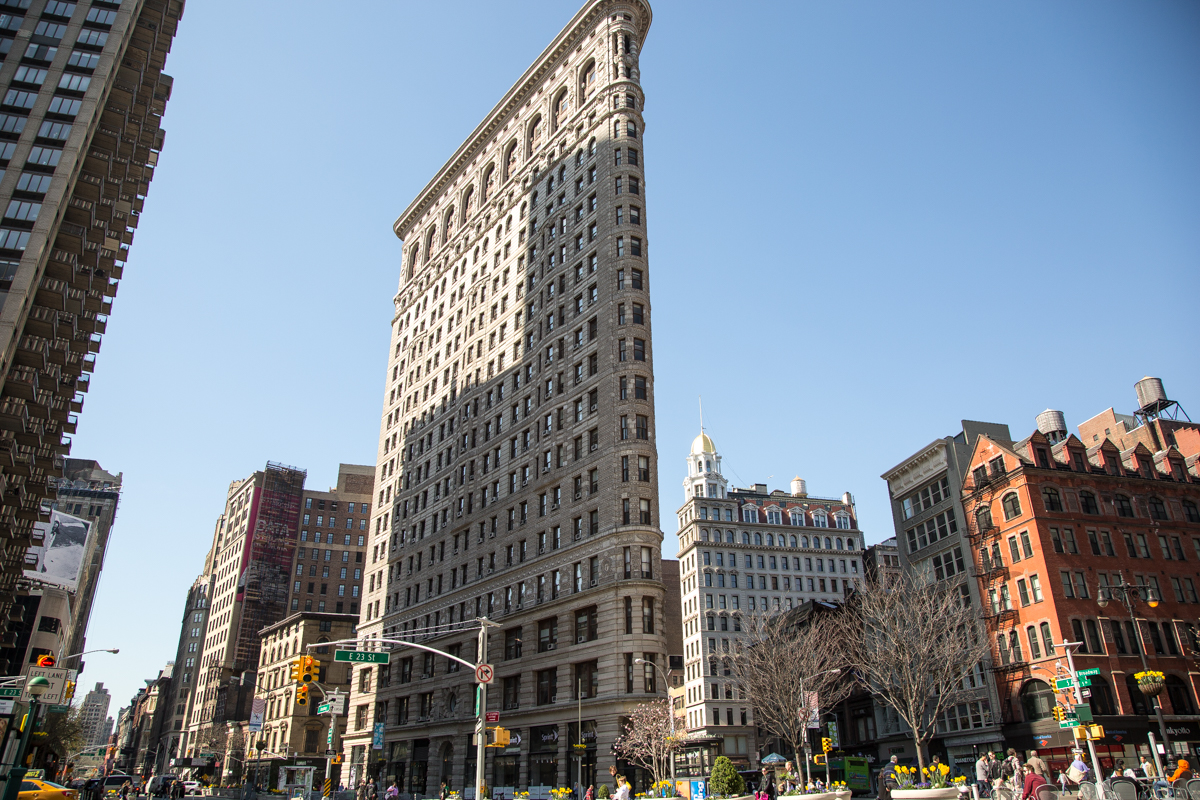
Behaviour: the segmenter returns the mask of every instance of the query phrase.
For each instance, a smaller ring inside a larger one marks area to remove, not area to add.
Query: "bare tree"
[[[847,663],[843,651],[841,612],[813,613],[806,619],[800,619],[794,614],[780,614],[751,617],[747,619],[748,630],[728,660],[743,696],[752,704],[756,724],[788,744],[796,755],[798,765],[806,739],[810,702],[814,692],[819,710],[833,708],[848,696],[854,687],[854,682],[844,670]]]
[[[976,611],[964,600],[957,584],[933,581],[931,577],[908,573],[884,585],[877,582],[861,586],[848,605],[847,656],[859,680],[882,702],[891,707],[910,728],[917,748],[919,767],[925,768],[925,746],[936,731],[937,718],[946,710],[977,695],[977,689],[964,679],[989,652],[990,644]]]
[[[639,705],[630,716],[623,732],[613,745],[614,751],[624,759],[651,772],[655,783],[668,779],[670,775],[670,760],[681,745],[682,737],[673,734],[671,715],[672,710],[668,699],[657,699]]]

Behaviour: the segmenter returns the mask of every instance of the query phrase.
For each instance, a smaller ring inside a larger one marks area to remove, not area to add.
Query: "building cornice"
[[[938,472],[948,468],[945,440],[938,439],[880,476],[888,482],[890,494],[893,500]]]

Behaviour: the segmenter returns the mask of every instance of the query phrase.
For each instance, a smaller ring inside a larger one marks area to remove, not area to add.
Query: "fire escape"
[[[1025,656],[1026,643],[1022,641],[1017,622],[1018,616],[1008,583],[1009,570],[1004,560],[1000,530],[991,520],[991,502],[1010,483],[1004,471],[987,474],[978,469],[972,476],[972,487],[966,501],[967,511],[966,515],[967,535],[971,546],[974,569],[973,575],[979,582],[983,610],[981,615],[992,642],[992,667],[1001,704],[1000,714],[1004,724],[1015,721],[1010,699],[1032,674]]]

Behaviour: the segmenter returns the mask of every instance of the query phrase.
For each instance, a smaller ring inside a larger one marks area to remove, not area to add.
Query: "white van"
[[[174,774],[153,775],[148,785],[146,791],[151,797],[165,797],[169,795],[171,786],[178,776]]]

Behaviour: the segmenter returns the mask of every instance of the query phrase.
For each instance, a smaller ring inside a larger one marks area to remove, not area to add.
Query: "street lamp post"
[[[1137,585],[1126,584],[1122,574],[1121,583],[1101,588],[1097,603],[1100,608],[1106,608],[1111,597],[1117,597],[1126,608],[1137,638],[1136,645],[1144,673],[1149,671],[1145,656],[1144,640],[1135,612],[1135,603],[1144,602],[1151,608],[1156,608],[1161,601],[1150,587]],[[1153,695],[1151,700],[1163,739],[1165,749],[1170,753],[1171,746],[1158,695]],[[1163,774],[1161,762],[1156,748],[1151,747],[1152,755],[1159,775]]]
[[[636,658],[633,663],[642,665],[649,664],[655,668],[663,677],[664,687],[668,697],[668,708],[671,730],[671,734],[672,744],[674,745],[676,737],[674,706],[671,702],[669,691],[669,682],[667,678],[667,674],[663,671],[660,665],[655,662],[647,661],[642,658]],[[673,794],[677,792],[676,783],[676,771],[675,754],[673,748],[669,750],[670,774]]]
[[[103,649],[96,649],[73,654],[64,657],[60,657],[57,662],[60,666],[70,659],[93,653],[104,652],[115,654],[120,653],[119,648],[113,648],[109,649],[105,648]]]
[[[50,683],[45,677],[37,676],[27,681],[26,688],[31,698],[28,714],[17,747],[12,766],[9,770],[2,800],[16,800],[23,780],[27,772],[24,766],[25,753],[32,730],[36,723],[40,697],[50,689]]]

